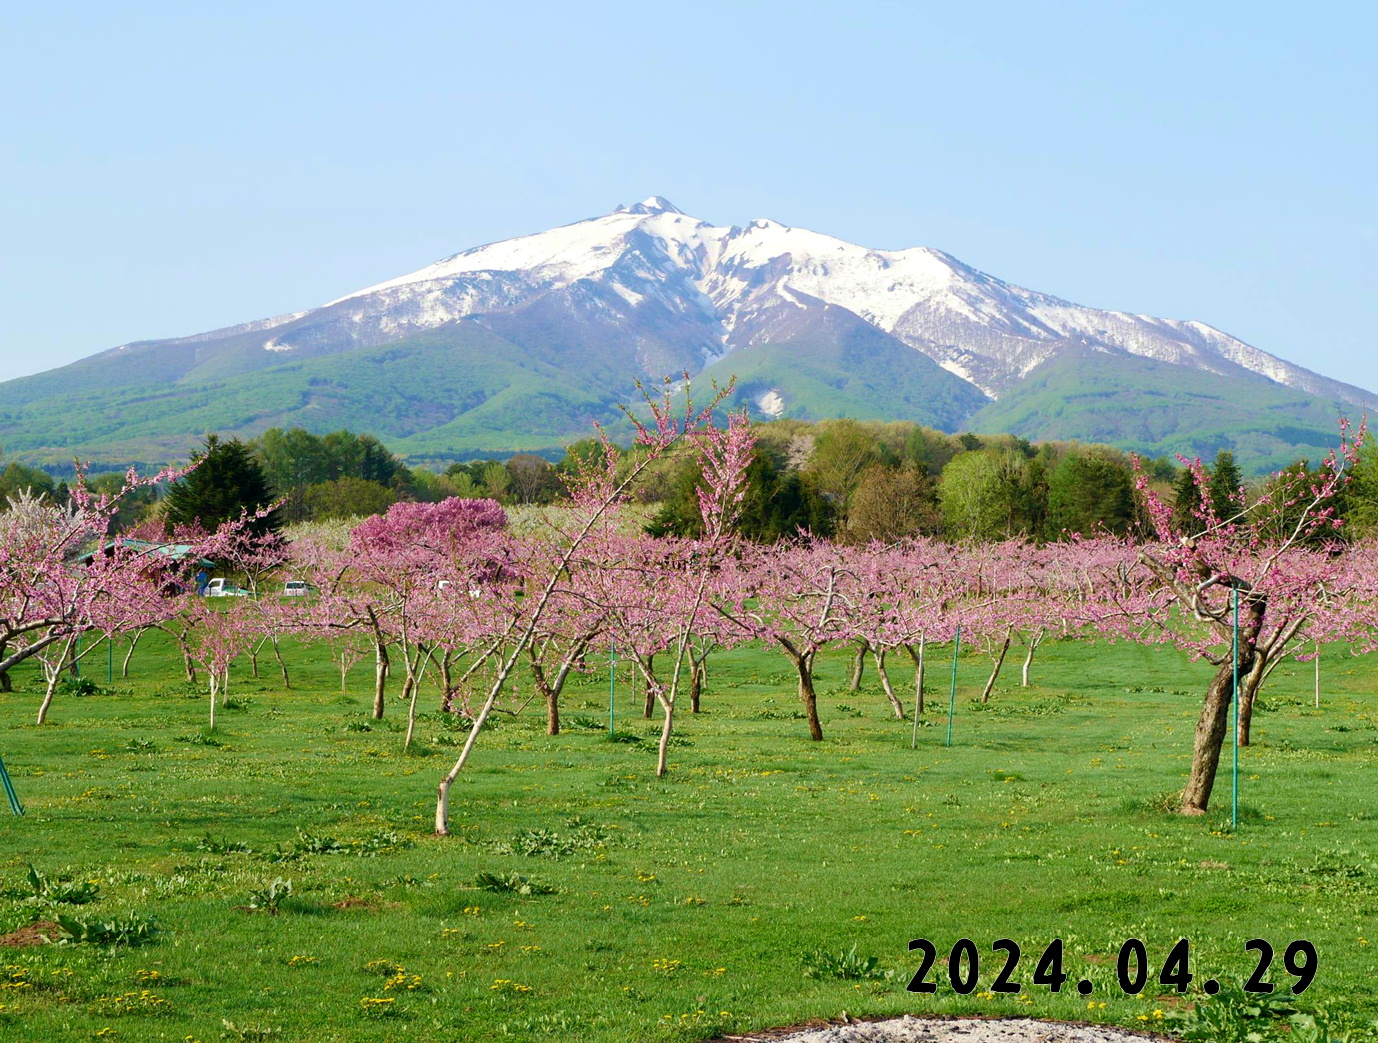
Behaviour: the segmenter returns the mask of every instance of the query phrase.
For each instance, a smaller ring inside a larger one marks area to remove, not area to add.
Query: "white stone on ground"
[[[906,1017],[876,1022],[861,1022],[816,1029],[807,1029],[785,1035],[746,1035],[725,1037],[737,1043],[1145,1043],[1167,1037],[1151,1036],[1113,1027],[1063,1023],[1025,1019],[938,1019]]]

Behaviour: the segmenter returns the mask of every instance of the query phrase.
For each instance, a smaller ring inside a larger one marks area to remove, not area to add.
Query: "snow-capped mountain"
[[[601,311],[605,321],[637,334],[632,356],[643,376],[698,369],[737,350],[777,339],[782,307],[807,311],[824,304],[841,308],[930,358],[994,399],[1070,345],[1134,355],[1227,376],[1246,370],[1286,386],[1372,408],[1378,397],[1284,361],[1204,323],[1094,309],[1004,282],[933,248],[876,251],[809,230],[758,219],[743,227],[715,226],[686,214],[659,195],[603,215],[540,233],[470,249],[403,276],[352,293],[314,311],[282,317],[266,329],[263,350],[282,353],[379,344],[462,318],[506,328],[539,298],[558,294],[564,309]]]
[[[688,215],[655,195],[597,218],[468,250],[311,309],[188,337],[127,344],[59,369],[6,383],[0,391],[0,440],[9,454],[37,462],[70,461],[74,452],[112,462],[177,460],[207,430],[251,436],[272,425],[372,431],[403,452],[440,459],[487,451],[554,448],[588,431],[591,420],[616,421],[619,403],[635,399],[634,381],[688,373],[738,381],[735,401],[762,417],[904,419],[947,430],[1010,431],[1028,437],[1103,441],[1155,453],[1233,448],[1262,465],[1321,452],[1333,442],[1335,416],[1378,407],[1378,396],[1279,359],[1204,323],[1098,310],[1004,282],[931,247],[882,252],[765,219],[725,228]]]

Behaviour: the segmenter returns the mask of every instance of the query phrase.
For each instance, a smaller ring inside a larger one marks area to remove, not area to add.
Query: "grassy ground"
[[[974,702],[985,659],[962,660],[953,746],[945,749],[946,695],[935,692],[913,751],[909,723],[891,720],[876,690],[844,691],[845,656],[823,662],[825,743],[809,743],[781,657],[756,648],[716,657],[704,715],[684,718],[667,779],[655,780],[653,742],[608,742],[606,673],[566,693],[567,734],[548,739],[536,714],[501,720],[454,791],[454,838],[428,836],[435,786],[459,735],[428,714],[420,756],[400,753],[403,707],[390,703],[386,722],[369,722],[364,667],[343,696],[323,650],[292,648],[293,690],[238,668],[213,744],[201,742],[206,698],[187,689],[167,649],[146,638],[125,681],[105,694],[59,697],[49,726],[35,729],[36,679],[0,699],[0,746],[28,815],[0,817],[0,934],[58,913],[95,921],[151,916],[164,933],[145,946],[74,944],[0,949],[0,1036],[9,1043],[96,1038],[135,1040],[691,1040],[817,1018],[927,1012],[1031,1015],[1163,1028],[1185,1003],[1155,983],[1138,999],[1115,988],[1115,959],[1124,938],[1144,939],[1155,972],[1178,937],[1190,938],[1196,978],[1241,983],[1255,963],[1243,944],[1261,935],[1279,950],[1270,978],[1288,987],[1281,952],[1295,938],[1319,949],[1319,975],[1299,1003],[1363,1025],[1378,1014],[1373,988],[1378,904],[1374,786],[1378,720],[1371,662],[1329,658],[1321,711],[1310,708],[1309,667],[1277,675],[1243,762],[1241,828],[1228,829],[1228,775],[1206,820],[1164,814],[1160,798],[1180,785],[1206,670],[1170,650],[1061,644],[1041,650],[1030,689],[1002,685],[988,709]],[[957,996],[940,963],[934,996],[904,991],[917,962],[907,943],[923,936],[945,954],[959,937],[975,940],[983,959],[978,992]],[[1029,984],[1037,957],[1052,938],[1064,939],[1069,983],[1058,997]],[[986,991],[1000,963],[989,946],[1002,937],[1022,945],[1018,998]],[[84,906],[35,901],[27,864],[45,874],[51,891],[93,880],[100,898]],[[517,874],[552,894],[482,890],[479,874]],[[245,908],[270,900],[261,892],[278,876],[293,885],[275,916]],[[652,735],[622,684],[618,730]],[[1081,977],[1095,983],[1089,1000],[1074,989]],[[104,682],[104,656],[86,667]]]

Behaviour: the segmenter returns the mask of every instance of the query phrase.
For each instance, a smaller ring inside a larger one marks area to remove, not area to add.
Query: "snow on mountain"
[[[653,196],[600,217],[463,251],[411,273],[356,291],[282,327],[261,346],[276,354],[343,341],[347,346],[373,345],[464,318],[509,329],[539,299],[555,296],[538,311],[547,325],[560,308],[579,309],[582,323],[601,323],[642,338],[631,352],[644,371],[664,363],[698,368],[731,353],[778,337],[781,303],[806,311],[826,305],[842,308],[936,361],[940,366],[995,398],[1071,346],[1136,355],[1218,374],[1248,371],[1284,385],[1368,407],[1378,407],[1378,397],[1287,362],[1202,323],[1095,309],[1003,282],[935,249],[873,250],[821,233],[759,219],[743,227],[718,227],[686,214],[661,196]]]

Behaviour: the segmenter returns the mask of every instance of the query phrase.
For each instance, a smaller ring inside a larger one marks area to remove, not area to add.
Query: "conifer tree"
[[[1175,497],[1171,518],[1172,530],[1181,535],[1196,535],[1206,527],[1199,515],[1202,505],[1201,491],[1197,483],[1192,467],[1183,467],[1175,486]]]
[[[203,452],[192,453],[192,460],[198,464],[190,474],[169,486],[167,497],[166,526],[170,533],[176,526],[198,524],[208,532],[225,522],[239,518],[243,512],[253,514],[273,503],[274,496],[261,467],[246,446],[236,438],[223,442],[213,433],[205,438]],[[250,530],[260,536],[277,532],[282,523],[275,510],[251,523]]]
[[[1243,509],[1243,504],[1241,488],[1243,482],[1242,475],[1234,460],[1233,453],[1227,450],[1219,450],[1206,487],[1207,498],[1217,519],[1223,521],[1235,518]]]

